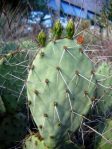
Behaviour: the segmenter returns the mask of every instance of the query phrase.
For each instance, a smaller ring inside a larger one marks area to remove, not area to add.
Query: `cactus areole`
[[[81,45],[77,44],[77,40],[64,38],[65,39],[60,39],[53,41],[49,42],[46,46],[42,48],[35,58],[32,64],[32,69],[30,69],[29,74],[27,81],[27,90],[29,105],[31,112],[36,123],[39,129],[41,136],[43,137],[45,146],[49,148],[57,148],[60,143],[67,135],[69,131],[75,131],[80,125],[80,123],[84,115],[87,113],[91,106],[95,88],[95,79],[92,65],[88,58],[85,55],[81,48]]]

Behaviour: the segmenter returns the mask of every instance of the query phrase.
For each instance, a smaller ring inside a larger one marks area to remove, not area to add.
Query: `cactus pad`
[[[9,53],[1,58],[0,61],[0,94],[2,98],[2,100],[6,108],[7,112],[11,112],[17,111],[24,107],[25,103],[25,85],[25,79],[27,75],[25,74],[27,73],[28,59],[24,56],[26,56],[26,53],[18,52],[11,52],[13,53]]]
[[[98,67],[98,71],[97,69],[96,74],[98,82],[98,103],[97,101],[98,105],[99,111],[104,114],[106,114],[106,112],[110,112],[108,111],[112,110],[112,72],[111,65],[107,64],[109,63],[104,62]]]
[[[50,42],[45,48],[42,48],[32,63],[32,67],[29,73],[27,84],[27,91],[29,103],[30,108],[34,119],[39,128],[40,133],[44,140],[46,147],[57,147],[58,145],[64,138],[68,133],[68,131],[75,131],[79,126],[82,119],[82,115],[86,114],[91,106],[92,102],[91,100],[94,99],[95,81],[93,69],[92,65],[87,57],[86,57],[79,44],[77,44],[76,40],[65,39],[61,39],[54,42]]]

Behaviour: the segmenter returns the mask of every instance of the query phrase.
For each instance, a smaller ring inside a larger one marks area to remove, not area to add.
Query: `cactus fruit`
[[[2,100],[5,106],[7,112],[12,113],[16,111],[20,111],[25,105],[26,101],[26,96],[24,88],[25,88],[25,78],[28,76],[26,75],[27,71],[28,60],[26,57],[25,59],[26,53],[19,52],[15,51],[17,52],[12,52],[7,54],[0,59],[0,94],[2,98]]]
[[[104,115],[111,110],[112,110],[112,72],[111,65],[107,64],[109,63],[104,62],[100,64],[96,72],[96,75],[98,82],[97,92],[98,96],[97,94],[98,98],[97,105],[100,113],[104,114]]]
[[[81,45],[77,44],[78,41],[65,38],[65,39],[54,40],[56,42],[51,41],[46,47],[41,48],[41,49],[35,58],[32,64],[32,68],[30,70],[27,82],[27,92],[29,104],[33,117],[39,129],[41,135],[44,139],[44,142],[47,147],[55,148],[65,139],[69,131],[74,131],[78,128],[83,117],[88,111],[92,105],[92,101],[94,98],[94,93],[96,85],[96,82],[92,65],[88,58],[82,50]]]
[[[14,115],[8,115],[4,118],[3,119],[0,125],[0,149],[5,149],[20,143],[20,142],[25,136],[27,132],[27,127],[28,123],[26,117],[26,116],[21,113],[18,113]]]

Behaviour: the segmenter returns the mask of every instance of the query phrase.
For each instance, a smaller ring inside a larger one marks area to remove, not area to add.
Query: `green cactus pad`
[[[7,111],[8,112],[20,111],[25,105],[26,100],[25,89],[25,80],[27,76],[27,74],[28,58],[24,56],[26,56],[26,53],[16,52],[18,53],[10,53],[2,57],[0,64],[0,94],[2,98],[2,100],[4,104]]]
[[[98,101],[97,103],[99,111],[104,114],[109,111],[112,110],[112,70],[111,65],[107,64],[109,63],[103,62],[104,63],[100,64],[96,72],[97,80],[99,80],[98,83]]]
[[[94,97],[94,91],[96,86],[95,83],[95,79],[93,71],[93,68],[91,63],[82,50],[80,45],[77,44],[76,40],[65,39],[61,39],[54,42],[50,42],[45,48],[42,48],[34,60],[32,65],[32,69],[30,70],[27,82],[27,90],[29,105],[34,119],[39,129],[41,135],[44,139],[44,141],[47,147],[57,147],[67,135],[69,130],[74,132],[78,128],[82,119],[82,115],[85,115],[91,107],[92,101],[91,101]]]

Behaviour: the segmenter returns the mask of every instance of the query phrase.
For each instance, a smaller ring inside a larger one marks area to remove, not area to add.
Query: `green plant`
[[[30,40],[25,40],[25,41],[21,39],[19,42],[15,41],[14,45],[19,45],[18,48],[14,48],[15,46],[9,42],[7,42],[4,47],[4,44],[1,44],[2,53],[0,57],[0,120],[1,118],[0,125],[0,149],[5,149],[13,146],[19,144],[19,142],[23,139],[26,134],[27,129],[29,126],[27,122],[30,120],[29,115],[27,112],[28,110],[26,96],[26,88],[25,86],[28,70],[33,57],[37,50],[37,44],[36,44]],[[5,47],[6,45],[6,49],[4,49]]]
[[[45,46],[46,40],[46,36],[44,32],[42,31],[41,31],[38,36],[37,39],[39,43],[41,46]]]
[[[101,113],[105,115],[112,110],[112,85],[111,87],[112,83],[112,69],[110,64],[105,62],[101,63],[97,69],[96,74],[97,79],[98,83],[97,90],[97,96],[98,100],[97,101],[98,110],[100,113],[101,115]]]
[[[73,20],[70,20],[67,25],[66,30],[67,34],[67,38],[72,39],[74,34],[75,28]]]
[[[63,28],[59,20],[54,24],[53,30],[53,34],[55,39],[59,39],[61,36],[63,29]]]
[[[22,111],[20,110],[24,108],[26,103],[25,84],[25,80],[27,76],[27,68],[29,63],[28,59],[29,58],[24,56],[26,56],[26,52],[22,52],[16,51],[15,52],[11,52],[3,56],[0,60],[0,94],[2,98],[2,100],[5,106],[7,112],[12,113],[14,113],[16,111]]]
[[[83,51],[82,47],[77,42],[77,40],[64,38],[65,39],[59,39],[61,37],[62,27],[58,21],[54,26],[54,30],[53,34],[58,40],[53,41],[49,42],[46,46],[41,48],[39,52],[35,58],[30,69],[28,78],[27,83],[27,92],[29,104],[30,109],[34,119],[39,129],[40,134],[44,139],[44,143],[45,147],[55,148],[59,148],[61,142],[65,141],[68,135],[67,134],[74,131],[79,127],[82,120],[84,116],[89,110],[92,104],[92,100],[94,100],[94,96],[96,84],[96,80],[94,74],[94,69],[90,61]],[[69,31],[67,28],[67,37],[73,37],[70,34],[73,24],[69,22],[72,26]],[[41,43],[46,42],[41,37]],[[41,32],[39,38],[39,40],[41,36]],[[46,44],[41,44],[43,46]]]
[[[0,116],[1,120],[0,125],[0,149],[5,149],[15,144],[16,141],[20,141],[26,133],[27,124],[26,117],[22,112],[24,112],[26,104],[26,93],[25,86],[27,85],[28,104],[35,122],[40,133],[31,133],[24,140],[23,149],[28,149],[32,147],[37,149],[81,149],[85,147],[102,149],[111,149],[112,142],[111,141],[111,121],[110,119],[112,107],[112,76],[111,63],[104,62],[99,64],[97,69],[95,70],[94,66],[91,62],[89,57],[87,56],[88,46],[86,47],[90,39],[87,38],[86,33],[89,34],[87,24],[83,24],[84,35],[80,34],[74,36],[74,24],[73,20],[70,20],[64,32],[60,22],[58,20],[52,29],[52,38],[49,42],[45,33],[42,30],[36,38],[39,44],[39,48],[30,40],[22,40],[21,44],[19,44],[22,51],[18,49],[12,52],[12,50],[0,57]],[[94,142],[86,146],[85,136],[89,134],[91,138],[89,143]],[[79,135],[81,130],[83,142],[81,142],[77,139],[77,135]],[[32,51],[38,49],[37,55],[32,54]],[[71,136],[74,135],[76,140],[72,142]],[[91,129],[92,136],[88,133]],[[30,60],[34,58],[32,63]],[[95,141],[91,140],[95,137]],[[28,73],[28,79],[26,80]],[[22,128],[19,130],[19,126]],[[83,38],[85,42],[83,43]]]

